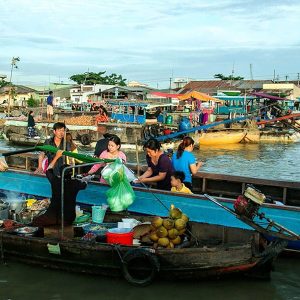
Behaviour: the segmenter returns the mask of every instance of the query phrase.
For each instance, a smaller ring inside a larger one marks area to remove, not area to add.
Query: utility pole
[[[169,93],[171,93],[171,87],[172,81],[172,77],[170,77],[169,81],[170,79],[169,88]]]
[[[289,76],[287,74],[285,77],[286,80],[285,81],[287,82]]]
[[[233,62],[232,72],[230,85],[232,86],[234,75],[234,71],[235,65]]]
[[[298,79],[297,85],[299,86],[300,77],[300,73],[297,73],[297,81]]]
[[[253,75],[252,64],[250,64],[250,77],[253,82]]]
[[[274,68],[273,73],[273,80],[274,84],[276,80],[275,76],[277,76],[275,74],[276,72]]]
[[[8,108],[8,116],[10,116],[10,110],[12,91],[13,90],[12,83],[12,76],[14,67],[16,69],[18,68],[17,63],[18,61],[19,63],[20,59],[19,57],[13,57],[11,61],[10,79],[9,82],[10,87],[9,90]]]

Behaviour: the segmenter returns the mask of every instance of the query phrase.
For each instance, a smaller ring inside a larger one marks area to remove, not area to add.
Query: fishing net
[[[108,197],[107,201],[111,210],[115,212],[122,211],[126,209],[134,202],[135,196],[134,192],[131,185],[130,186],[130,182],[136,178],[134,176],[122,162],[120,159],[116,159],[114,162],[106,166],[101,172],[102,176],[107,182],[111,187],[106,193],[107,197]]]

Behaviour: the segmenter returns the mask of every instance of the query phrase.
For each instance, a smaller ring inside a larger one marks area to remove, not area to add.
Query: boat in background
[[[198,140],[200,147],[203,145],[209,146],[211,145],[213,146],[218,145],[235,144],[240,143],[245,137],[247,134],[247,130],[245,129],[246,130],[241,129],[243,130],[221,130],[209,132],[202,132],[199,136]]]

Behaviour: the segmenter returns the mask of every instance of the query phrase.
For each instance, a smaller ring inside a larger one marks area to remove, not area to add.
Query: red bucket
[[[128,229],[124,228],[112,228],[114,229],[109,229],[107,233],[106,234],[107,239],[107,243],[114,244],[128,245],[132,245],[133,243],[133,233],[132,231],[128,231]]]

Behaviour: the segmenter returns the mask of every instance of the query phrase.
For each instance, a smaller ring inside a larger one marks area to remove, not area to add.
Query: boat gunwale
[[[176,197],[189,198],[199,200],[205,200],[209,201],[204,195],[200,194],[186,194],[167,191],[155,189],[151,189],[142,187],[133,187],[133,189],[139,191],[143,192],[156,194],[171,195],[176,195]],[[291,211],[299,211],[300,213],[300,207],[285,205],[281,205],[262,203],[262,207]],[[32,173],[24,170],[13,170],[11,169],[6,172],[18,173],[21,174],[25,174],[33,177],[37,177],[36,176],[45,178],[46,176],[45,175],[37,174]],[[232,204],[235,200],[228,198],[220,197],[216,197],[218,200],[223,202]],[[94,181],[89,184],[109,187],[109,185]],[[271,182],[273,181],[271,180],[267,180]],[[78,203],[82,203],[79,200]],[[299,184],[300,186],[300,181]]]

